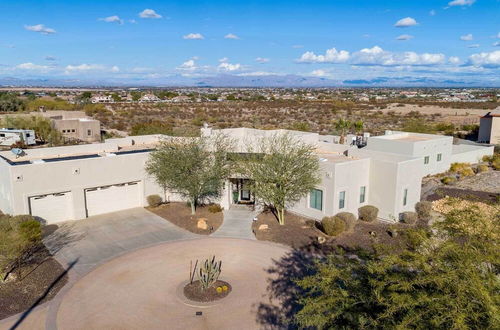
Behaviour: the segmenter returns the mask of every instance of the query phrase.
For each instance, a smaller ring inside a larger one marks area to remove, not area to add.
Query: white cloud
[[[116,73],[120,72],[120,70],[118,66],[114,66],[108,67],[103,65],[97,64],[87,64],[83,63],[85,64],[75,65],[67,65],[65,68],[64,74],[68,74],[66,75],[78,73],[80,74],[88,72],[107,72]]]
[[[56,33],[56,30],[44,26],[44,24],[38,24],[36,25],[31,25],[33,26],[27,25],[25,25],[25,29],[30,31],[37,32],[47,35]]]
[[[449,6],[470,6],[475,3],[476,0],[453,0],[448,3]]]
[[[472,41],[473,39],[473,35],[469,33],[469,34],[464,35],[460,36],[460,40],[465,41]]]
[[[478,44],[471,44],[466,47],[470,48],[478,48],[481,46]]]
[[[56,57],[48,55],[49,56],[45,56],[45,60],[50,61],[56,61],[57,59]]]
[[[325,55],[317,55],[313,52],[309,51],[304,53],[296,62],[303,63],[341,63],[345,62],[349,59],[350,55],[348,51],[342,50],[337,52],[336,48],[333,48],[326,50]]]
[[[197,69],[197,67],[195,62],[193,59],[189,59],[191,60],[186,61],[180,65],[177,69],[189,71],[193,71]]]
[[[255,71],[253,72],[246,72],[237,74],[237,76],[267,76],[276,75],[278,74],[271,72],[259,71]]]
[[[378,46],[375,46],[371,48],[366,48],[352,54],[352,64],[359,65],[368,65],[391,66],[425,66],[443,64],[446,58],[444,54],[424,53],[420,54],[413,52],[394,53],[389,51],[384,50]]]
[[[405,41],[415,38],[412,35],[404,34],[399,36],[396,39],[396,40]]]
[[[500,41],[496,41],[498,42],[494,42],[492,45],[492,46],[497,47],[499,47],[500,45]]]
[[[500,66],[500,50],[496,50],[498,51],[488,52],[484,52],[471,55],[469,58],[468,64],[471,65],[478,67],[493,68],[499,68]]]
[[[418,24],[417,22],[414,18],[410,17],[406,17],[406,18],[401,19],[395,23],[394,27],[402,27],[400,28],[414,26]]]
[[[218,69],[222,71],[237,71],[241,69],[243,69],[242,68],[241,64],[232,64],[225,62],[223,62],[219,64]]]
[[[20,64],[15,67],[16,69],[27,70],[35,70],[44,71],[50,69],[50,67],[48,66],[43,65],[39,65],[29,62],[28,63],[24,63]]]
[[[219,59],[219,62],[223,63],[221,62],[227,62],[229,59],[226,57],[222,57],[224,58]]]
[[[115,15],[111,16],[110,16],[103,18],[98,19],[101,21],[103,21],[109,23],[113,23],[124,24],[124,22],[119,16]]]
[[[460,63],[461,62],[459,57],[454,56],[450,56],[452,57],[449,57],[448,62],[449,60],[449,63],[456,65]]]
[[[320,77],[331,77],[332,75],[331,73],[321,69],[317,69],[319,70],[315,70],[310,73],[311,76]]]
[[[226,39],[236,39],[234,40],[240,39],[237,35],[230,33],[228,34],[227,34],[223,37]]]
[[[261,63],[266,63],[270,61],[270,59],[268,58],[257,57],[255,60],[257,62],[263,64]]]
[[[431,10],[429,13],[430,16],[435,16],[436,15],[436,11],[435,10]]]
[[[147,19],[158,19],[163,17],[157,13],[152,9],[144,9],[143,11],[139,13],[139,17]]]
[[[198,33],[191,33],[186,35],[185,36],[184,34],[183,39],[194,40],[199,40],[204,39],[204,36],[202,34]]]

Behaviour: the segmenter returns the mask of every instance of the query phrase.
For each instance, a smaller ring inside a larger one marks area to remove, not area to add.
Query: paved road
[[[252,227],[251,229],[253,218],[261,211],[254,211],[250,208],[246,206],[233,206],[228,210],[224,210],[224,220],[222,225],[216,232],[211,235],[211,237],[221,237],[236,238],[249,239],[256,240],[255,236],[252,232]]]

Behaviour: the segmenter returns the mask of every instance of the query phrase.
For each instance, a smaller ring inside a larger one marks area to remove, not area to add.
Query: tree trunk
[[[191,201],[191,214],[194,215],[195,215],[196,211],[196,200],[194,199],[192,200]]]
[[[283,208],[277,208],[276,211],[277,211],[278,219],[280,225],[284,225],[285,223],[285,209]]]

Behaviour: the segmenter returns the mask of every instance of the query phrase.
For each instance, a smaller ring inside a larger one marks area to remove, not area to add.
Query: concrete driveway
[[[76,261],[72,271],[76,277],[81,277],[101,263],[131,251],[165,242],[194,238],[197,236],[174,225],[162,218],[142,208],[138,208],[97,216],[82,220],[62,223],[56,231],[44,239],[44,243],[59,262],[65,267]]]

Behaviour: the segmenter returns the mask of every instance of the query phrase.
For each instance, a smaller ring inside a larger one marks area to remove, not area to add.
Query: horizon
[[[74,1],[69,4],[59,1],[31,1],[16,2],[7,1],[0,5],[0,86],[75,87],[191,87],[297,87],[320,88],[343,87],[383,87],[390,88],[423,87],[487,88],[500,86],[500,2],[495,0],[421,1],[417,3],[364,0],[355,4],[343,1],[274,2],[250,1],[234,3],[227,1],[176,1],[167,4],[154,0],[146,4],[129,1],[117,3],[110,1]]]

